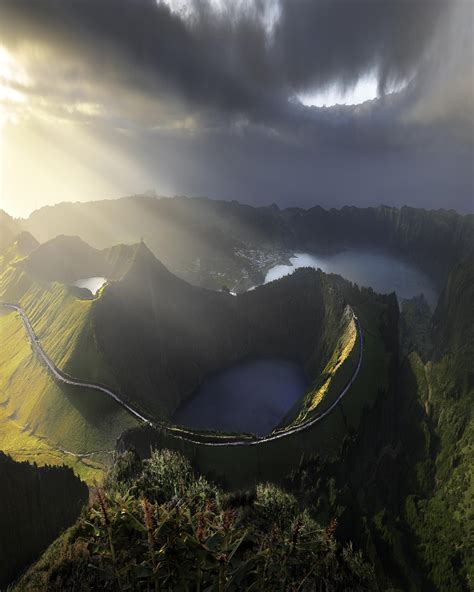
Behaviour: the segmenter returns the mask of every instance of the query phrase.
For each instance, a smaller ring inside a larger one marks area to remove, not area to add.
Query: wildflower
[[[333,540],[335,536],[335,534],[337,527],[337,519],[333,518],[328,526],[325,530],[325,535],[327,540]]]

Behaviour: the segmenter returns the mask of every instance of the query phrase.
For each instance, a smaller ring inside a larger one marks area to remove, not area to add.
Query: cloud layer
[[[161,154],[170,146],[176,157],[173,169],[186,161],[188,182],[169,180],[178,192],[206,193],[219,198],[225,181],[214,165],[225,146],[232,146],[236,165],[228,171],[241,171],[250,153],[258,160],[258,167],[248,165],[247,185],[237,181],[227,196],[256,201],[255,188],[261,186],[259,168],[271,178],[298,158],[294,179],[290,167],[284,184],[265,182],[265,199],[290,202],[287,186],[295,186],[294,201],[310,202],[310,195],[325,195],[335,203],[359,201],[381,174],[393,182],[386,192],[387,200],[394,200],[393,179],[404,175],[405,183],[395,182],[397,189],[419,194],[405,199],[429,205],[429,193],[441,186],[447,205],[469,210],[474,180],[468,162],[473,153],[473,4],[467,0],[265,0],[225,2],[133,0],[0,0],[0,44],[8,49],[28,76],[9,83],[27,99],[12,106],[20,119],[40,115],[95,125],[97,132],[112,139],[115,133],[125,133],[148,161],[150,147]],[[369,73],[377,77],[381,99],[361,105],[324,109],[304,107],[297,96],[335,83],[345,90]],[[358,196],[350,198],[346,184],[321,171],[344,169],[353,186],[356,162],[368,179],[359,178]],[[406,86],[400,93],[383,96],[394,85]],[[188,174],[198,166],[206,172],[202,175]],[[449,194],[456,188],[463,193],[454,200]],[[443,203],[438,189],[433,205]],[[370,200],[385,201],[370,191]],[[216,178],[204,182],[211,169]],[[456,168],[452,162],[452,154],[458,155]],[[434,180],[426,179],[431,168]],[[196,186],[188,190],[194,177]]]

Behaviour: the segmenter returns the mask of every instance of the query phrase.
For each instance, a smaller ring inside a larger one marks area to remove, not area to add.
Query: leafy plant
[[[19,582],[17,590],[140,590],[163,591],[186,590],[228,592],[243,590],[266,591],[309,591],[378,590],[372,570],[350,546],[342,548],[334,538],[335,522],[323,529],[305,512],[300,512],[293,496],[272,485],[259,485],[254,493],[230,496],[203,478],[195,476],[188,461],[174,451],[154,451],[149,460],[141,461],[132,453],[118,457],[102,488],[97,487],[91,505],[78,522]]]

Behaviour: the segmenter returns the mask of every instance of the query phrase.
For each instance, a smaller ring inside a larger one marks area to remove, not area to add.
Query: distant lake
[[[72,284],[77,287],[89,289],[94,296],[102,286],[108,281],[105,277],[96,277],[84,278],[77,281]]]
[[[432,309],[436,306],[438,294],[431,280],[420,270],[400,259],[385,253],[363,250],[349,250],[338,253],[325,255],[314,255],[307,253],[297,253],[290,259],[291,265],[278,265],[270,269],[265,278],[265,283],[275,280],[293,272],[296,268],[305,267],[319,268],[324,272],[338,274],[360,286],[371,287],[378,293],[389,293],[395,291],[399,299],[411,298],[423,292]]]
[[[261,436],[269,433],[276,427],[298,399],[306,392],[307,385],[302,369],[295,363],[279,359],[258,359],[251,361],[246,361],[235,364],[206,379],[198,391],[178,409],[173,419],[174,423],[193,428],[217,430],[227,432],[251,432]]]

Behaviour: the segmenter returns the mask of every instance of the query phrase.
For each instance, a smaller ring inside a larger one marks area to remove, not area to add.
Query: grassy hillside
[[[18,257],[0,268],[0,301],[18,303],[24,308],[45,351],[57,366],[70,375],[87,380],[117,387],[114,376],[104,362],[96,343],[92,315],[93,308],[96,301],[88,291],[73,287],[66,284],[83,277],[103,275],[112,280],[119,278],[130,268],[139,245],[129,246],[121,245],[101,251],[92,248],[77,237],[60,236],[37,247],[26,257]]]
[[[33,354],[20,318],[17,314],[2,308],[0,314],[0,449],[8,452],[16,459],[34,460],[39,463],[59,464],[65,462],[74,468],[80,475],[89,480],[103,470],[104,462],[108,462],[116,439],[124,429],[136,426],[136,420],[103,393],[56,383]],[[114,377],[103,361],[97,348],[91,318],[92,300],[81,291],[56,283],[33,277],[25,270],[31,260],[36,260],[34,255],[24,259],[16,259],[0,273],[0,300],[18,303],[25,309],[45,351],[59,368],[73,376],[110,385],[115,385]]]
[[[16,236],[23,230],[22,224],[19,220],[15,220],[4,211],[0,209],[0,254],[6,248],[14,241]]]
[[[104,463],[108,463],[117,438],[124,429],[132,427],[137,424],[126,412],[113,401],[101,393],[55,383],[33,353],[27,340],[24,328],[19,316],[12,312],[7,313],[2,310],[0,314],[0,387],[0,450],[7,452],[17,460],[34,461],[41,465],[66,463],[89,482],[103,470]]]
[[[101,275],[103,265],[100,251],[91,247],[80,238],[76,236],[58,236],[43,244],[30,255],[21,265],[30,275],[40,280],[70,282],[83,277],[89,277]]]
[[[110,280],[120,279],[128,270],[132,262],[139,244],[131,245],[118,245],[102,250],[95,249],[76,236],[68,236],[60,235],[38,246],[31,252],[28,257],[16,262],[16,267],[24,270],[33,278],[39,281],[58,281],[64,283],[70,283],[82,278],[98,276],[103,276]]]
[[[43,281],[37,281],[19,267],[9,266],[0,277],[0,300],[19,304],[24,308],[44,349],[57,366],[72,375],[82,378],[113,384],[113,376],[100,359],[100,355],[95,344],[91,316],[93,300],[89,298],[82,298],[81,292],[58,283]]]
[[[334,348],[327,358],[327,362],[322,370],[316,377],[305,396],[303,402],[298,405],[298,414],[293,423],[297,423],[309,420],[314,414],[325,410],[333,403],[354,373],[359,355],[359,347],[356,324],[352,317],[352,313],[348,307],[345,312],[345,318],[339,320],[339,325],[336,333],[338,337]]]
[[[24,231],[14,236],[10,243],[5,244],[1,250],[0,248],[0,268],[4,268],[9,264],[26,256],[38,248],[39,244],[37,240],[27,231]]]

